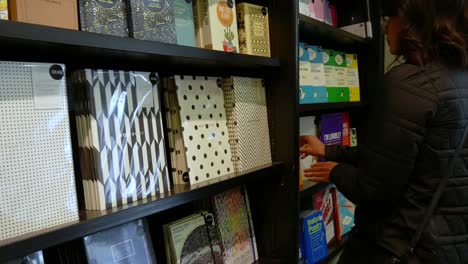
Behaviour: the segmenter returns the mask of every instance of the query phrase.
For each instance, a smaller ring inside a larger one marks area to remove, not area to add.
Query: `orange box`
[[[9,3],[10,18],[15,21],[36,24],[62,28],[78,30],[78,21],[77,0],[10,0]]]

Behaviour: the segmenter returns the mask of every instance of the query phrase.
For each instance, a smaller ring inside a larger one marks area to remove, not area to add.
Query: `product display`
[[[341,52],[328,50],[329,62],[325,64],[332,67],[332,81],[329,87],[327,84],[328,98],[329,102],[350,102],[349,95],[349,88],[345,85],[347,85],[347,77],[346,54]]]
[[[343,139],[343,113],[337,113],[335,114],[326,114],[321,116],[320,127],[320,138],[322,142],[326,145],[342,145]]]
[[[180,1],[154,0],[131,0],[129,6],[130,7],[129,14],[129,19],[130,35],[136,39],[149,40],[168,43],[177,43],[176,34],[176,29],[174,5]]]
[[[140,264],[156,264],[155,255],[153,251],[153,247],[146,222],[142,219],[131,222],[84,237],[84,243],[89,264],[117,263]]]
[[[318,263],[322,260],[327,257],[328,253],[326,234],[324,222],[323,217],[321,211],[316,210],[314,211],[304,211],[299,215],[300,221],[300,234],[299,234],[301,254],[303,259],[304,259],[304,263],[308,263],[313,264]]]
[[[306,54],[308,58],[310,65],[310,77],[308,77],[309,83],[310,81],[310,86],[306,86],[302,88],[302,93],[300,98],[300,102],[305,104],[312,103],[328,103],[328,96],[327,89],[325,85],[325,73],[323,61],[323,54],[321,46],[306,46]]]
[[[194,47],[196,46],[195,35],[194,12],[193,11],[192,0],[174,0],[174,9],[176,30],[177,40],[177,44],[182,45]]]
[[[179,107],[179,103],[176,90],[175,80],[172,78],[164,78],[163,81],[166,115],[166,123],[168,131],[167,131],[169,142],[169,147],[171,158],[171,166],[172,178],[175,184],[188,184],[190,183],[188,166],[182,127]]]
[[[222,51],[238,53],[239,49],[238,30],[237,25],[235,1],[233,0],[202,0],[203,28],[204,33],[203,38],[205,48]]]
[[[360,85],[359,76],[358,63],[358,59],[356,54],[346,54],[347,75],[346,78],[347,83],[345,84],[349,87],[350,101],[352,102],[356,102],[360,101]]]
[[[325,225],[326,235],[326,240],[328,244],[332,243],[336,238],[335,223],[335,212],[332,190],[333,187],[329,186],[323,190],[313,196],[313,201],[314,209],[322,211],[323,216],[323,220]]]
[[[309,117],[301,117],[300,120],[300,136],[316,136],[318,135],[318,131],[315,121],[316,123],[316,117],[312,116],[307,116]],[[302,176],[304,175],[304,171],[305,169],[309,169],[312,165],[318,161],[318,157],[308,156],[300,159],[300,165],[301,169],[300,171]],[[306,178],[302,177],[303,188],[306,189],[316,184],[316,183],[309,182]]]
[[[335,207],[336,215],[335,213],[336,225],[336,231],[338,240],[341,240],[343,236],[350,232],[354,225],[355,205],[346,198],[336,187],[332,189]]]
[[[7,20],[9,19],[8,8],[8,0],[0,0],[0,20]]]
[[[267,108],[264,81],[259,79],[240,77],[223,78],[223,88],[229,135],[230,148],[232,152],[232,156],[234,163],[235,172],[242,172],[272,163],[269,132]]]
[[[102,34],[106,34],[124,37],[129,37],[129,31],[127,15],[127,0],[80,0],[79,2],[80,24],[81,31],[88,31]]]
[[[8,7],[11,20],[21,22],[64,28],[77,30],[78,28],[77,1],[73,0],[59,0],[49,1],[27,0],[8,0]],[[6,0],[0,0],[0,14],[3,13],[8,15]]]
[[[258,255],[254,230],[253,223],[251,216],[249,200],[246,190],[242,187],[238,187],[229,191],[213,196],[213,204],[214,212],[218,226],[218,230],[224,250],[223,259],[223,263],[230,264],[242,264],[253,263],[258,260]]]
[[[189,168],[190,184],[195,184],[210,180],[228,174],[234,173],[234,169],[230,147],[225,106],[222,87],[222,79],[215,77],[185,76],[175,76],[175,81],[177,88],[177,94],[180,107],[180,115],[182,120],[183,136],[186,149],[187,162]]]
[[[1,173],[0,182],[1,189],[0,218],[2,225],[0,232],[0,241],[5,239],[79,220],[70,133],[68,100],[65,77],[65,65],[55,64],[16,62],[0,62],[0,118],[2,122],[0,128],[0,134],[5,135],[0,142],[0,169]]]
[[[222,255],[222,248],[217,237],[216,229],[216,224],[213,215],[207,212],[200,212],[192,215],[166,225],[163,227],[166,246],[166,251],[167,263],[173,264],[194,263],[221,263]]]
[[[270,57],[270,49],[269,22],[268,9],[267,7],[255,5],[247,3],[242,3],[237,5],[237,6],[239,37],[240,53],[252,55]]]
[[[116,71],[108,70],[87,70],[76,71],[73,75],[73,87],[77,94],[75,98],[78,134],[78,141],[80,149],[80,162],[85,195],[86,209],[91,210],[101,210],[132,202],[170,191],[171,187],[165,155],[164,136],[158,91],[159,79],[157,73]]]

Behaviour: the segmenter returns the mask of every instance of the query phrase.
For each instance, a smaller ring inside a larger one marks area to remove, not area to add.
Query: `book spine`
[[[196,46],[200,48],[204,48],[204,34],[203,19],[202,4],[202,0],[195,0],[193,6],[194,22],[195,32],[195,36]]]
[[[239,45],[240,53],[245,54],[251,54],[251,46],[249,42],[246,40],[250,39],[250,30],[245,27],[249,25],[248,17],[246,15],[246,5],[242,3],[237,5],[238,24],[239,38]]]
[[[342,240],[343,227],[342,226],[340,213],[339,208],[338,200],[337,191],[336,187],[332,187],[331,190],[334,208],[335,220],[335,231],[336,229],[335,235],[337,240],[340,241]]]
[[[200,0],[201,2],[201,12],[203,20],[203,35],[204,47],[209,49],[213,49],[213,44],[211,28],[210,20],[209,5],[209,1],[211,0]]]

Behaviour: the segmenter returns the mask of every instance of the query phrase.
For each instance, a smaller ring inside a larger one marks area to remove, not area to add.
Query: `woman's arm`
[[[326,160],[332,161],[340,163],[345,163],[353,165],[357,165],[358,159],[358,147],[349,147],[338,145],[328,145],[326,146],[325,147],[325,156]]]

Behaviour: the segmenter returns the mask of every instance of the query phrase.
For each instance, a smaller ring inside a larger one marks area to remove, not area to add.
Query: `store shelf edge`
[[[53,60],[64,63],[73,62],[78,59],[82,62],[95,60],[91,63],[98,63],[103,60],[109,63],[120,60],[124,62],[136,61],[147,62],[167,66],[191,66],[201,68],[238,68],[243,69],[277,67],[281,64],[278,59],[272,58],[222,52],[199,48],[128,38],[51,27],[10,21],[0,21],[0,59],[10,59],[22,58],[37,61]]]
[[[105,211],[89,211],[81,212],[80,219],[77,223],[72,223],[56,228],[52,228],[45,231],[41,231],[18,238],[5,241],[0,241],[0,263],[13,258],[23,256],[30,253],[82,237],[138,219],[196,200],[203,199],[249,182],[258,181],[267,177],[272,180],[275,175],[281,175],[281,171],[286,169],[285,163],[280,162],[276,162],[271,165],[264,166],[253,170],[238,174],[229,175],[221,178],[225,180],[208,185],[196,187],[184,186],[175,186],[172,193],[137,202],[126,206]]]
[[[319,114],[323,112],[338,111],[344,111],[350,109],[360,108],[364,106],[365,105],[361,102],[346,102],[342,103],[330,103],[308,104],[300,104],[299,107],[300,116],[306,116],[310,115]]]

